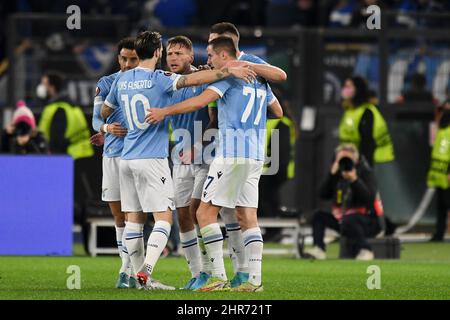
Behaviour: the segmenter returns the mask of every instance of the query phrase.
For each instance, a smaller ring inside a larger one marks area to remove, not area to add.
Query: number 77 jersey
[[[216,92],[220,97],[217,103],[218,111],[219,135],[219,141],[215,156],[227,158],[248,158],[260,161],[264,160],[265,143],[267,112],[267,107],[276,100],[269,85],[263,79],[259,79],[249,84],[242,80],[235,78],[227,78],[211,85],[206,88]]]
[[[124,140],[124,146],[121,157],[125,160],[144,159],[163,159],[168,157],[168,145],[169,141],[168,118],[156,125],[151,125],[145,122],[145,117],[148,113],[147,109],[152,108],[162,108],[171,104],[170,100],[173,93],[176,89],[176,84],[180,76],[159,70],[155,71],[138,67],[134,69],[123,73],[117,77],[105,102],[106,105],[113,109],[120,108],[122,109],[128,133]]]

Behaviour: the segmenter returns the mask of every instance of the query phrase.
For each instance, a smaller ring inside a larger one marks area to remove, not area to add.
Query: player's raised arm
[[[287,74],[281,69],[272,65],[268,64],[262,64],[254,63],[246,61],[238,60],[229,61],[226,66],[230,68],[235,67],[245,67],[245,66],[249,67],[259,76],[269,81],[275,82],[286,81],[287,79]]]
[[[219,70],[206,70],[193,73],[188,75],[184,75],[179,78],[176,84],[176,88],[180,89],[185,87],[194,86],[211,83],[218,81],[230,76],[234,76],[243,80],[250,82],[256,77],[256,73],[252,69],[247,66],[233,66],[231,67],[226,67]]]
[[[283,110],[277,98],[276,98],[268,105],[268,109],[271,113],[271,114],[277,118],[282,118],[283,116]]]
[[[190,113],[200,109],[206,106],[210,103],[220,98],[220,96],[214,90],[206,89],[203,93],[198,96],[191,98],[177,104],[164,108],[154,108],[148,109],[149,112],[146,117],[145,120],[147,123],[154,124],[158,123],[164,120],[165,117],[180,114],[186,113]]]

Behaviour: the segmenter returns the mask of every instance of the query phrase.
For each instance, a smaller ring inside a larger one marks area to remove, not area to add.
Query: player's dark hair
[[[179,45],[191,51],[193,50],[193,46],[192,42],[188,37],[180,35],[181,36],[176,36],[169,39],[168,42],[168,46],[175,45]]]
[[[134,50],[135,48],[135,43],[136,39],[133,37],[126,37],[119,41],[119,42],[117,45],[118,54],[120,54],[121,50],[124,49]]]
[[[65,79],[63,75],[57,72],[51,71],[49,72],[48,72],[43,76],[47,77],[49,84],[49,85],[53,86],[58,93],[62,91],[64,89],[65,85]]]
[[[153,58],[156,50],[161,48],[161,34],[157,32],[146,31],[139,34],[136,39],[135,44],[135,49],[138,56],[140,60],[144,60]]]
[[[236,58],[237,58],[237,49],[234,42],[233,41],[230,37],[222,36],[221,36],[209,42],[209,45],[211,45],[213,50],[218,53],[219,52],[223,50],[227,52],[231,57]]]
[[[240,36],[240,35],[238,30],[234,24],[227,22],[221,22],[216,24],[215,24],[211,27],[210,32],[211,33],[216,33],[220,35],[222,35],[226,33],[232,34],[238,37],[239,40]]]

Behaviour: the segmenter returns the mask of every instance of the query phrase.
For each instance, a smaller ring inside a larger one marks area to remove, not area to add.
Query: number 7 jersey
[[[170,73],[159,70],[155,71],[139,67],[123,73],[117,77],[104,104],[114,109],[121,107],[128,132],[124,140],[124,146],[121,157],[126,160],[141,159],[168,158],[168,153],[169,133],[168,126],[169,120],[167,119],[156,125],[151,125],[145,122],[145,117],[148,113],[147,109],[152,108],[162,108],[170,105],[172,93],[176,90],[176,85],[180,75]]]
[[[219,143],[216,152],[216,157],[233,158],[248,158],[260,161],[264,160],[265,141],[267,114],[267,107],[276,100],[271,90],[270,86],[263,79],[259,79],[249,84],[242,80],[235,78],[227,78],[208,86],[208,89],[215,91],[221,98],[217,101],[218,112],[219,134]]]

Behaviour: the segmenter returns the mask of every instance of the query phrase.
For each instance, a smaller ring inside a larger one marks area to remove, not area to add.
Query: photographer
[[[321,198],[328,200],[332,199],[333,203],[332,212],[319,210],[314,214],[312,223],[313,227],[314,248],[305,252],[312,258],[321,259],[326,259],[324,238],[325,232],[325,228],[328,227],[336,231],[355,242],[358,253],[356,257],[357,260],[372,260],[374,256],[370,246],[365,238],[375,236],[380,230],[378,219],[374,213],[373,206],[376,194],[376,182],[372,171],[363,157],[359,158],[359,153],[355,145],[351,144],[342,144],[336,149],[335,156],[335,160],[331,167],[330,173],[321,188],[320,193]]]

